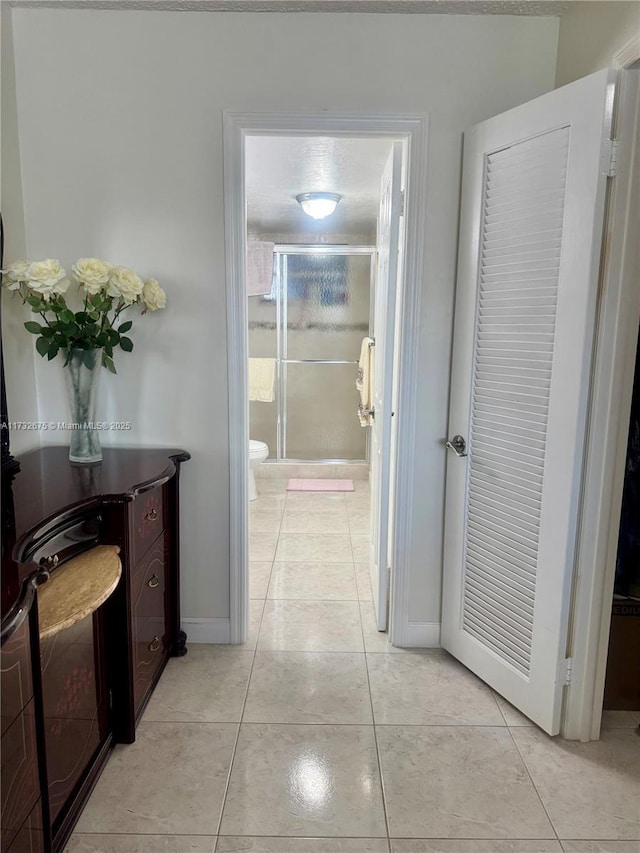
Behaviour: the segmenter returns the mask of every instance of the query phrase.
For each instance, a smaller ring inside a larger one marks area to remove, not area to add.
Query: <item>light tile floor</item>
[[[250,636],[244,647],[190,645],[187,657],[171,660],[139,725],[136,744],[117,747],[79,822],[66,853],[434,853],[640,853],[640,740],[635,731],[640,719],[632,713],[607,713],[601,742],[586,745],[550,739],[445,652],[395,649],[375,628],[367,559],[369,497],[367,483],[357,480],[354,494],[285,493],[286,481],[258,481],[260,498],[251,504]]]

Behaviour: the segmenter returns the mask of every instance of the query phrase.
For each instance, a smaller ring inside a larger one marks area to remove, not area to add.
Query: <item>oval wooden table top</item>
[[[119,555],[120,550],[119,546],[101,545],[89,550],[74,558],[52,572],[50,579],[37,590],[39,633],[41,640],[49,638],[91,614],[107,600],[116,588],[122,573],[122,567]]]

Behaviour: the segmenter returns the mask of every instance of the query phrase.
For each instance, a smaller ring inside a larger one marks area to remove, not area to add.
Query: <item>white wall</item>
[[[112,440],[185,446],[194,457],[183,469],[183,613],[186,618],[228,616],[228,451],[223,209],[222,114],[223,109],[271,111],[358,111],[371,114],[428,112],[431,117],[431,143],[419,389],[420,454],[417,459],[410,619],[417,621],[439,621],[445,452],[441,444],[446,432],[462,132],[466,127],[553,88],[558,22],[549,18],[407,15],[192,13],[152,11],[14,9],[19,126],[29,250],[34,258],[53,254],[68,263],[80,255],[95,254],[157,276],[169,292],[169,307],[160,315],[146,317],[134,326],[135,351],[117,359],[120,376],[107,378],[105,416],[134,421],[133,433]],[[64,413],[60,365],[37,362],[38,385],[42,414],[57,420]]]
[[[5,246],[5,263],[27,256],[18,137],[11,9],[6,3],[0,3],[0,24],[2,31],[2,49],[0,59],[0,109],[1,144],[0,149],[0,203],[3,215]],[[2,334],[7,392],[7,404],[10,420],[24,422],[38,421],[35,376],[35,352],[33,340],[22,326],[31,313],[23,307],[21,299],[5,291],[2,295]],[[16,455],[40,444],[40,434],[32,431],[11,430],[11,452]]]
[[[626,2],[571,2],[560,20],[557,65],[556,85],[561,86],[601,69],[610,66],[616,53],[634,38],[640,38],[640,3],[635,0],[626,0]]]

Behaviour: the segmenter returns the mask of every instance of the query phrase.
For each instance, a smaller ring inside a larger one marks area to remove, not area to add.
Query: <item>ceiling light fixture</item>
[[[317,220],[321,220],[333,214],[342,197],[341,195],[335,193],[323,192],[308,192],[296,196],[296,200],[301,206],[303,211],[311,217]]]

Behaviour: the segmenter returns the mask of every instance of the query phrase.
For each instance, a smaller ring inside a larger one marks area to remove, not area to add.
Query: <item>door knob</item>
[[[447,440],[445,444],[446,447],[451,450],[459,457],[464,457],[468,455],[466,451],[466,440],[460,435],[455,435],[451,440]]]

